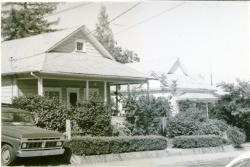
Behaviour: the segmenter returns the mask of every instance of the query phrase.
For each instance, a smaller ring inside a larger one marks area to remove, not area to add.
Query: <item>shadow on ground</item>
[[[43,157],[35,157],[29,158],[31,157],[27,158],[18,158],[16,163],[15,166],[51,166],[68,165],[68,163],[67,163],[63,160],[61,156],[47,156]]]

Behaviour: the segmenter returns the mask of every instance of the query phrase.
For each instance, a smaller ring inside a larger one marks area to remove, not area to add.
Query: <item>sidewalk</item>
[[[142,159],[137,159],[122,161],[117,161],[101,163],[82,165],[85,166],[133,166],[188,166],[193,164],[202,163],[207,163],[220,160],[224,160],[229,162],[234,158],[244,153],[246,151],[234,151],[236,152],[222,153],[214,153],[210,154],[194,155],[177,156],[167,157],[158,158]]]

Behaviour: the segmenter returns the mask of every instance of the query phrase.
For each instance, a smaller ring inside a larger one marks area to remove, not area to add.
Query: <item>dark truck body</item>
[[[64,153],[63,144],[65,137],[60,133],[40,128],[34,126],[33,121],[29,122],[13,122],[13,116],[14,114],[27,116],[28,120],[32,118],[29,112],[24,110],[14,108],[6,107],[2,107],[1,110],[2,123],[2,127],[1,142],[2,146],[6,144],[12,146],[13,150],[16,157],[31,157],[40,156],[59,155]]]

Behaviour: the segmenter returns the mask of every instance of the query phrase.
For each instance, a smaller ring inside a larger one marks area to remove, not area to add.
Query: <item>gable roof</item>
[[[43,73],[64,74],[68,75],[75,74],[79,74],[83,76],[87,75],[109,77],[109,76],[122,78],[133,79],[145,80],[151,78],[141,72],[137,71],[115,61],[113,57],[109,53],[91,33],[85,26],[81,26],[55,32],[42,34],[35,36],[8,41],[2,42],[2,74],[5,75],[22,73],[37,72]],[[96,49],[102,56],[87,55],[89,53],[68,53],[54,52],[54,48],[61,46],[63,42],[67,41],[72,36],[80,32],[82,32],[84,36]],[[11,64],[9,60],[10,57],[15,57],[17,60],[13,62],[14,65],[11,70]]]
[[[142,72],[146,74],[149,74],[153,72],[157,73],[172,74],[176,72],[178,68],[180,68],[184,75],[189,76],[189,74],[185,67],[184,66],[179,59],[180,58],[171,58],[169,59],[159,60],[153,61],[155,60],[144,62],[131,63],[127,64],[127,66],[133,68]]]
[[[185,67],[178,58],[170,58],[172,59],[159,60],[147,62],[141,62],[128,64],[128,66],[156,78],[156,79],[160,80],[161,76],[165,75],[167,79],[167,83],[170,84],[174,81],[176,80],[177,82],[177,88],[179,89],[194,90],[215,91],[216,89],[212,86],[208,84],[203,80],[201,78],[199,79],[189,74],[189,73]],[[155,90],[160,89],[159,83],[155,83],[150,87]],[[175,73],[179,67],[180,68],[184,75],[175,74]]]
[[[2,48],[2,55],[4,55],[5,56],[1,58],[6,64],[5,58],[8,62],[9,57],[14,57],[17,59],[21,59],[27,57],[38,55],[44,53],[46,53],[50,51],[71,36],[80,31],[88,38],[91,43],[103,56],[112,60],[114,60],[114,59],[108,52],[92,34],[85,26],[80,26],[82,27],[76,27],[58,31],[49,33],[46,33],[34,36],[7,41],[2,42],[1,46]]]

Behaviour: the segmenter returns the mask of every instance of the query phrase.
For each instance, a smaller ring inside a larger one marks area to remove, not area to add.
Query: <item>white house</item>
[[[54,96],[62,101],[65,101],[72,104],[75,104],[77,100],[88,98],[90,93],[94,91],[99,93],[99,94],[106,102],[110,103],[110,85],[122,85],[132,83],[140,84],[147,82],[148,78],[146,75],[125,65],[118,63],[114,59],[85,26],[82,26],[54,32],[42,34],[25,38],[7,41],[2,42],[1,53],[1,66],[2,70],[1,101],[3,103],[11,103],[13,98],[23,95],[28,95],[32,94]]]
[[[171,85],[174,80],[177,84],[176,88],[176,92],[171,101],[174,111],[173,115],[179,112],[178,105],[178,101],[189,99],[192,100],[197,100],[205,102],[209,102],[213,101],[217,99],[215,91],[216,91],[216,88],[207,83],[201,78],[192,76],[178,58],[172,58],[174,59],[169,59],[158,61],[140,62],[127,64],[127,66],[134,69],[142,72],[146,74],[150,77],[153,77],[157,80],[149,80],[149,88],[150,94],[158,97],[161,96],[170,97]],[[165,88],[167,89],[164,93],[161,88],[162,83],[160,82],[162,75],[165,75],[167,83]],[[144,89],[146,86],[144,83]]]

